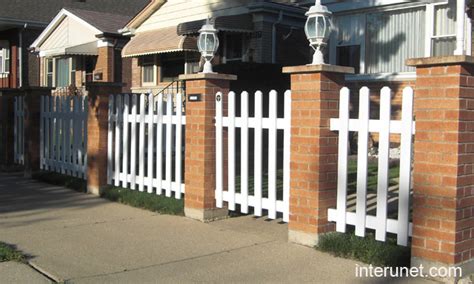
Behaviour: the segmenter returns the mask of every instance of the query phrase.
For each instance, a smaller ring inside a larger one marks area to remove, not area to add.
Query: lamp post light
[[[305,32],[311,46],[315,51],[312,64],[314,65],[319,64],[325,64],[324,60],[324,56],[322,51],[326,46],[331,32],[333,28],[331,19],[332,13],[328,10],[326,6],[321,5],[321,0],[316,0],[316,2],[305,15],[308,17],[305,26]]]
[[[206,24],[202,26],[202,27],[199,31],[198,45],[198,49],[202,56],[206,61],[203,69],[203,73],[213,73],[211,61],[219,47],[219,40],[217,36],[218,31],[210,22],[208,17]]]

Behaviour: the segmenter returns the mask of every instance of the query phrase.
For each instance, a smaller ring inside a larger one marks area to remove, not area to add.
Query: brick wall
[[[114,82],[114,48],[109,46],[105,46],[107,47],[102,47],[98,48],[98,53],[97,62],[95,67],[94,74],[101,73],[102,73],[102,82]]]

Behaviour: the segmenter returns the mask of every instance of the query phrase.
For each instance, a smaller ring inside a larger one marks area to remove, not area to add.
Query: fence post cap
[[[465,55],[454,55],[450,56],[427,57],[421,58],[415,58],[407,59],[406,61],[406,65],[409,66],[417,67],[426,66],[430,66],[454,64],[474,64],[474,58],[473,56]]]
[[[316,65],[309,65],[291,66],[283,67],[282,70],[283,73],[297,74],[300,73],[315,73],[326,72],[337,73],[354,74],[355,72],[353,67],[340,66],[336,65],[322,64],[318,64]]]
[[[179,80],[189,81],[192,80],[227,80],[232,81],[237,80],[237,76],[235,75],[230,74],[212,73],[197,73],[195,74],[183,74],[179,76]]]

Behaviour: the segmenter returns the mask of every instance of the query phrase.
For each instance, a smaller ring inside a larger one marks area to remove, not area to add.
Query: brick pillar
[[[463,276],[474,272],[474,127],[474,56],[450,56],[407,60],[407,64],[417,68],[415,99],[416,133],[414,142],[413,205],[412,266],[422,264],[426,267],[441,266],[458,266],[463,268]]]
[[[334,225],[327,221],[328,209],[336,207],[338,134],[330,131],[330,119],[338,117],[339,90],[344,86],[344,73],[353,73],[353,68],[327,65],[305,65],[307,66],[284,67],[282,72],[291,74],[292,108],[291,152],[290,157],[291,170],[290,177],[290,206],[289,241],[300,244],[310,246],[317,244],[319,235],[334,230]]]
[[[25,177],[31,177],[32,173],[40,170],[40,125],[41,103],[41,96],[49,96],[51,93],[51,88],[41,87],[29,87],[21,90],[24,91],[24,131],[24,173]]]
[[[202,221],[210,221],[227,216],[228,213],[226,208],[221,209],[216,208],[215,199],[215,94],[220,91],[226,94],[229,92],[229,85],[231,80],[236,80],[237,76],[224,74],[201,74],[181,75],[180,80],[186,80],[186,92],[188,96],[192,94],[200,94],[202,99],[198,102],[193,102],[187,101],[186,106],[186,146],[185,169],[185,216]]]
[[[108,134],[108,113],[109,95],[121,93],[122,84],[113,83],[89,83],[85,86],[88,93],[88,117],[87,121],[88,125],[87,140],[87,192],[96,195],[100,195],[101,189],[107,185],[107,156]]]
[[[0,166],[4,167],[8,167],[14,164],[14,100],[15,96],[22,94],[18,89],[0,89]]]
[[[102,79],[97,81],[106,82],[114,82],[114,46],[110,46],[106,45],[108,46],[103,46],[98,48],[98,55],[97,60],[96,67],[94,71],[94,74],[102,73]]]

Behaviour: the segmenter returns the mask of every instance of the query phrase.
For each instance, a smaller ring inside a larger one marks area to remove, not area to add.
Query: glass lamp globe
[[[205,60],[204,68],[203,69],[203,73],[213,73],[211,61],[218,49],[219,45],[219,40],[217,35],[218,31],[210,22],[208,19],[205,25],[203,25],[199,32],[198,45],[198,49],[202,56]]]
[[[315,51],[312,64],[324,64],[324,56],[322,50],[326,45],[333,28],[331,18],[332,13],[328,10],[326,6],[321,5],[321,0],[317,0],[314,6],[313,5],[307,13],[306,12],[307,20],[305,26],[305,32],[311,46]]]

